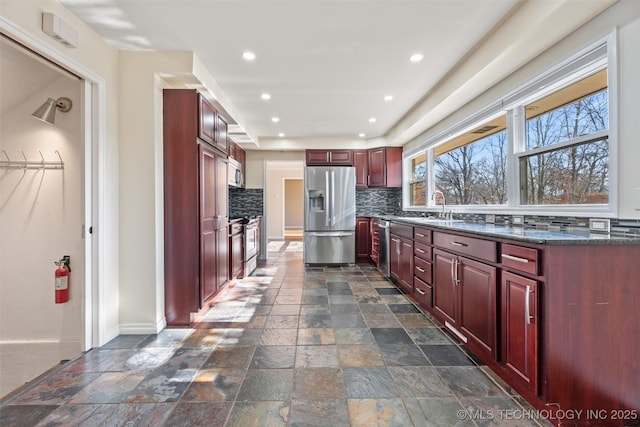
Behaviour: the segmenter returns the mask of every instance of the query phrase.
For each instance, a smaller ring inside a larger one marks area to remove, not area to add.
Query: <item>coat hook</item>
[[[41,169],[44,169],[45,165],[45,160],[40,150],[38,150],[38,152],[41,158],[41,166],[40,164]]]
[[[27,167],[27,163],[28,161],[26,156],[23,150],[20,150],[21,153],[24,159],[24,165],[21,167],[24,169],[28,168]]]

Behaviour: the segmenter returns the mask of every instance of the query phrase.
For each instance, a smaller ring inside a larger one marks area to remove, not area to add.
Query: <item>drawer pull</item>
[[[417,290],[415,291],[419,293],[419,294],[424,296],[426,293],[420,289],[418,288],[414,289]]]
[[[419,248],[416,248],[416,251],[421,253],[425,253],[425,251]]]
[[[456,246],[460,247],[464,247],[468,246],[467,244],[454,241],[453,241],[451,242],[450,243],[450,244]]]
[[[501,256],[506,259],[522,263],[529,263],[529,260],[524,258],[514,256],[506,254],[502,254]]]
[[[426,271],[420,267],[416,267],[416,268],[419,272],[423,273]]]
[[[416,231],[415,235],[421,237],[425,237],[425,235],[420,233],[417,233]]]

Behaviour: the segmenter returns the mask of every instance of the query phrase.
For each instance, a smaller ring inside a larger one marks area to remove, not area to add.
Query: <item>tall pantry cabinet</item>
[[[228,280],[228,227],[227,156],[224,150],[226,146],[226,129],[218,126],[222,121],[214,107],[197,91],[185,89],[164,89],[163,94],[164,216],[165,272],[165,312],[168,326],[189,325],[193,314],[206,306],[208,301],[221,290]]]

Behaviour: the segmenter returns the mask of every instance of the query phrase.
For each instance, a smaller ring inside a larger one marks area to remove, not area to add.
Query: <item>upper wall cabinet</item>
[[[309,166],[336,165],[353,166],[353,150],[305,150],[306,164]]]
[[[209,144],[226,153],[228,149],[227,144],[227,138],[228,128],[227,121],[219,114],[215,108],[203,95],[198,93],[198,137]]]
[[[356,150],[354,154],[354,163],[356,167],[356,187],[402,187],[402,147],[381,147],[368,150]]]
[[[214,146],[225,153],[229,152],[228,151],[228,125],[226,120],[219,114],[217,114],[216,127],[216,131],[215,136],[216,134],[215,142]]]
[[[199,120],[198,135],[200,139],[212,145],[215,145],[216,137],[216,109],[200,94],[198,94],[198,100],[199,112],[198,110]]]

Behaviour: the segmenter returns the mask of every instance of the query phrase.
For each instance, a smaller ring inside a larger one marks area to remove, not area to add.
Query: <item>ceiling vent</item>
[[[77,31],[72,27],[63,21],[57,16],[52,13],[43,12],[42,17],[42,31],[67,47],[74,48],[77,46]]]
[[[486,125],[488,126],[484,126],[473,131],[470,133],[477,134],[483,134],[489,131],[497,128],[499,126],[491,125]]]

